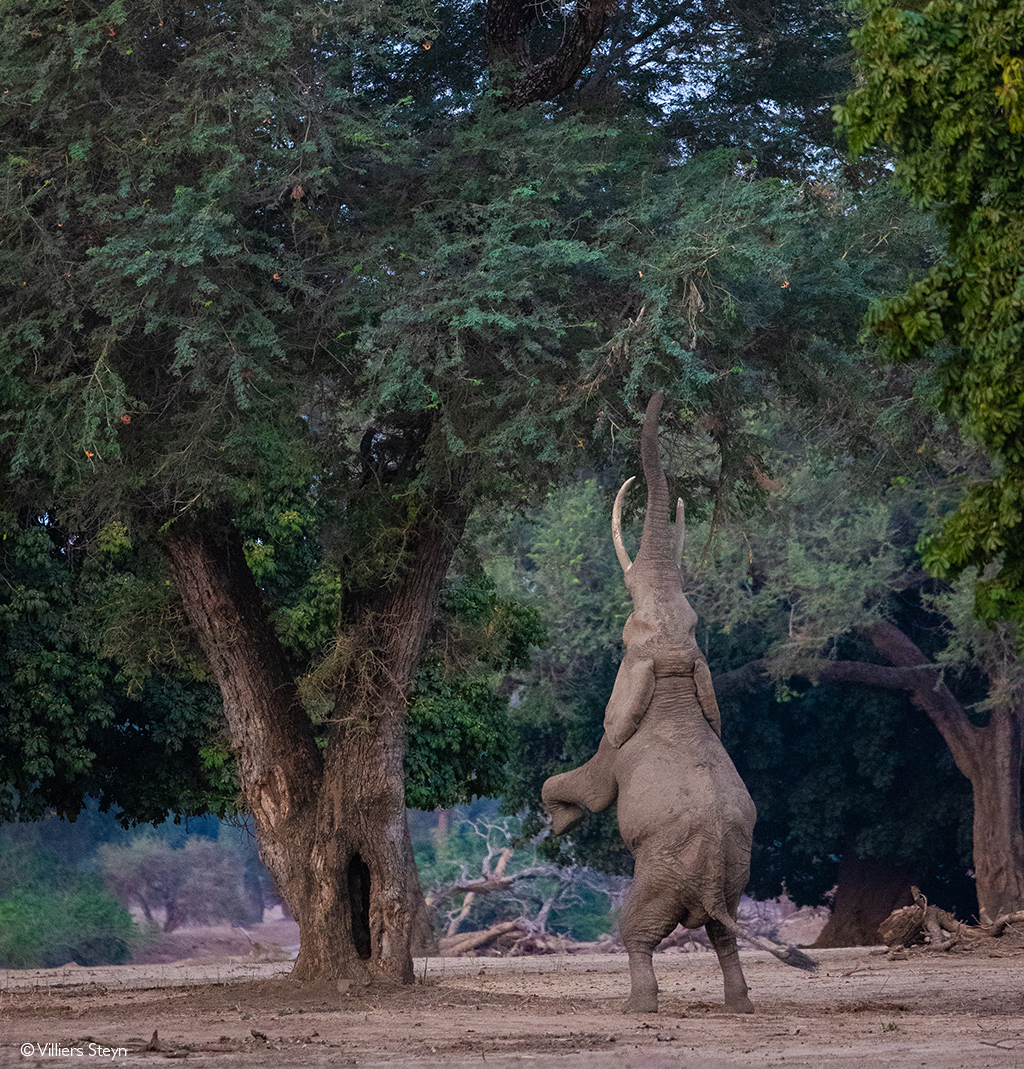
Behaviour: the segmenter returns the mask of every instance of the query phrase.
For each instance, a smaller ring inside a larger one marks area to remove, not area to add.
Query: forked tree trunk
[[[292,974],[297,979],[318,980],[338,978],[412,980],[411,942],[421,898],[405,819],[403,766],[407,694],[467,512],[454,492],[434,510],[424,510],[410,543],[409,566],[353,628],[365,644],[364,667],[344,679],[323,757],[297,694],[287,661],[271,626],[236,533],[228,526],[181,525],[166,542],[167,556],[187,614],[220,687],[246,802],[253,814],[261,852],[300,926],[300,950]]]
[[[911,886],[914,876],[912,869],[895,859],[862,858],[852,852],[845,852],[840,860],[835,898],[831,916],[813,946],[820,947],[874,946],[880,942],[879,926],[893,910],[912,903]]]

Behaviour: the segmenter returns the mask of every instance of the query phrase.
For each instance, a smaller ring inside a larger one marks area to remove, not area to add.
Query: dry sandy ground
[[[559,1069],[727,1069],[768,1066],[859,1069],[1024,1069],[1024,950],[995,942],[980,949],[910,953],[897,961],[862,949],[815,951],[821,965],[814,975],[787,968],[760,951],[742,954],[757,1014],[737,1017],[722,1012],[721,980],[711,954],[664,953],[655,958],[663,995],[658,1016],[623,1015],[618,1009],[628,989],[624,955],[569,955],[523,958],[419,959],[416,986],[339,991],[336,986],[303,985],[287,980],[288,962],[254,960],[274,956],[265,943],[254,954],[115,967],[0,972],[0,1066],[157,1066],[176,1060],[211,1069],[250,1069],[334,1066]],[[201,944],[197,936],[178,933],[186,947]]]

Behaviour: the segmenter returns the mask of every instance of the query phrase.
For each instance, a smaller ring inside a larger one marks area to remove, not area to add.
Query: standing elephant
[[[630,561],[621,534],[621,505],[633,478],[624,483],[615,500],[612,523],[614,545],[635,607],[622,632],[626,650],[606,710],[603,735],[597,754],[581,768],[548,778],[541,793],[555,833],[571,830],[587,815],[617,803],[620,832],[635,858],[635,878],[621,916],[620,931],[629,958],[631,990],[624,1012],[657,1012],[658,989],[652,962],[654,947],[679,924],[692,929],[704,926],[719,959],[724,978],[726,1010],[739,1013],[753,1012],[735,941],[739,934],[796,967],[813,969],[816,963],[800,952],[742,932],[736,920],[739,901],[748,880],[755,806],[720,740],[721,722],[708,665],[695,640],[697,617],[683,592],[680,570],[683,529],[682,500],[677,504],[677,524],[670,528],[667,480],[657,455],[657,426],[663,398],[657,393],[648,405],[642,435],[642,457],[649,498],[641,542],[635,561]]]

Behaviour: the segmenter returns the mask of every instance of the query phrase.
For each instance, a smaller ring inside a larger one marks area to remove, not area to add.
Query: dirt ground
[[[295,929],[286,923],[244,933],[183,931],[148,951],[151,961],[129,966],[0,972],[0,1066],[32,1067],[105,1065],[154,1067],[178,1059],[209,1069],[318,1066],[580,1069],[718,1069],[770,1066],[859,1069],[1024,1069],[1024,948],[995,941],[973,950],[909,952],[896,960],[864,949],[814,951],[820,965],[814,975],[788,968],[761,951],[741,954],[757,1014],[737,1017],[723,1013],[720,975],[713,954],[669,952],[655,957],[661,988],[661,1011],[657,1016],[623,1015],[619,1010],[628,988],[626,960],[622,954],[580,954],[511,958],[417,959],[417,984],[386,989],[304,985],[288,980],[288,951]]]

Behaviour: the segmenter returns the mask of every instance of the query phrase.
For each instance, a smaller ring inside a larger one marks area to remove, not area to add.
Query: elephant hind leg
[[[542,798],[545,808],[552,818],[552,829],[557,835],[566,832],[577,826],[589,812],[601,812],[616,801],[618,790],[618,785],[611,767],[611,763],[600,749],[596,756],[577,769],[550,777],[545,782],[542,789]]]
[[[736,938],[720,921],[712,919],[705,924],[705,929],[718,957],[724,980],[726,1012],[735,1013],[754,1013],[754,1007],[748,996],[748,990],[740,963]]]
[[[653,967],[652,955],[655,948],[681,921],[683,914],[674,893],[666,892],[664,883],[658,884],[638,864],[636,875],[623,909],[620,922],[620,934],[629,959],[631,986],[630,997],[622,1008],[625,1013],[658,1013],[658,986]]]

